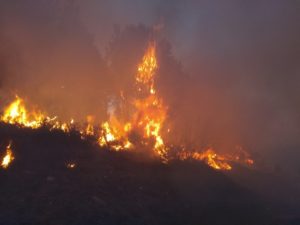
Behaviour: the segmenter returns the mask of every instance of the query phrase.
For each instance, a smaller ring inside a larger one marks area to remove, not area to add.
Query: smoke
[[[72,1],[21,1],[14,0],[0,3],[1,8],[0,53],[0,80],[1,96],[17,91],[49,112],[63,116],[81,118],[88,114],[96,115],[101,119],[106,116],[108,99],[122,89],[129,97],[133,92],[133,75],[149,39],[154,38],[158,40],[159,66],[159,74],[157,81],[159,92],[169,107],[168,123],[172,129],[172,138],[178,142],[184,141],[194,143],[198,146],[215,145],[226,151],[237,144],[245,146],[248,150],[263,155],[269,155],[283,163],[299,156],[300,111],[299,94],[300,51],[299,8],[297,1],[253,1],[249,2],[233,1],[170,1],[122,0],[110,1],[106,0]],[[160,31],[153,32],[154,24]]]
[[[67,4],[57,3],[50,1],[10,1],[2,4],[1,9],[1,16],[2,26],[1,33],[8,41],[1,42],[2,47],[1,50],[7,69],[2,86],[2,92],[12,92],[11,95],[18,94],[25,97],[53,115],[58,115],[63,118],[81,118],[85,115],[92,114],[97,114],[101,116],[105,103],[103,98],[109,78],[107,71],[106,64],[94,45],[92,37],[87,31],[79,20],[78,9],[75,4]]]

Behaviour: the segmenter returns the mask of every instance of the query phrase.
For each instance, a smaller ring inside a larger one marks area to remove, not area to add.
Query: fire
[[[162,127],[165,121],[167,113],[167,108],[164,104],[161,98],[158,97],[157,92],[155,88],[154,81],[155,75],[158,68],[158,65],[156,57],[156,48],[155,43],[151,43],[149,46],[147,51],[143,58],[142,63],[138,67],[138,72],[136,76],[136,83],[138,87],[138,91],[144,96],[135,101],[134,104],[137,110],[134,116],[134,124],[143,130],[143,138],[153,138],[155,143],[154,144],[154,149],[157,154],[166,160],[167,152],[161,132]]]
[[[137,134],[140,142],[147,146],[152,145],[155,154],[156,154],[166,161],[167,157],[167,152],[161,132],[162,127],[166,118],[167,107],[163,103],[162,99],[158,97],[154,80],[158,67],[156,56],[156,47],[154,43],[151,43],[148,48],[144,56],[142,61],[138,66],[135,78],[136,84],[137,96],[133,101],[134,112],[131,119],[123,125],[119,121],[113,114],[109,121],[102,124],[102,134],[98,141],[101,147],[106,145],[115,150],[119,150],[123,148],[131,148],[135,145],[130,140],[129,136],[133,133]],[[125,98],[122,91],[122,98]]]
[[[1,121],[11,124],[17,124],[26,127],[37,128],[41,127],[46,118],[45,117],[42,113],[33,111],[34,112],[28,113],[28,112],[25,106],[24,101],[24,100],[17,96],[16,95],[16,99],[5,109],[4,114],[1,118]]]
[[[192,159],[206,162],[209,166],[217,170],[231,170],[232,168],[233,167],[229,164],[233,162],[246,165],[251,167],[254,163],[254,162],[250,157],[250,156],[244,149],[239,146],[236,146],[235,150],[233,153],[229,154],[219,154],[212,148],[208,148],[205,150],[200,152],[194,151],[188,151],[183,148],[181,152],[178,153],[178,158],[182,160]]]
[[[115,101],[110,102],[108,109],[109,120],[102,122],[97,128],[95,125],[95,117],[91,115],[87,115],[86,123],[81,125],[76,123],[71,118],[70,122],[60,122],[56,116],[50,117],[38,111],[33,110],[29,111],[25,106],[24,100],[17,96],[15,100],[5,109],[0,121],[9,124],[15,124],[19,126],[37,129],[45,125],[50,131],[55,130],[60,130],[66,133],[76,129],[84,140],[89,136],[94,137],[100,147],[106,147],[114,151],[146,149],[150,150],[165,163],[175,158],[170,152],[175,146],[166,144],[162,130],[164,129],[168,135],[170,131],[166,124],[168,109],[156,88],[155,81],[159,67],[156,55],[156,45],[152,41],[149,45],[140,63],[137,67],[135,78],[135,86],[136,90],[134,99],[126,99],[126,95],[122,90],[120,93],[120,99],[128,104],[132,113],[129,118],[123,118],[117,114],[116,110]],[[175,159],[179,159],[183,160],[192,159],[203,161],[213,168],[219,170],[232,170],[231,162],[237,162],[247,165],[251,165],[255,162],[250,158],[249,154],[240,147],[238,147],[238,154],[219,154],[212,148],[205,149],[204,151],[191,150],[187,150],[183,145],[176,154]],[[6,168],[13,159],[11,144],[7,147],[7,153],[2,162],[2,167]],[[76,164],[68,163],[67,168],[74,168]]]
[[[7,145],[6,149],[6,153],[3,159],[2,158],[1,167],[5,169],[6,169],[14,159],[14,158],[11,147],[12,143],[11,142]]]
[[[150,43],[150,44],[146,53],[143,58],[142,62],[138,67],[138,72],[136,76],[136,80],[137,84],[142,84],[142,88],[147,90],[144,90],[150,92],[150,94],[155,94],[154,81],[154,76],[156,71],[158,67],[156,56],[156,48],[155,43]],[[140,91],[143,89],[137,89]]]
[[[32,110],[28,110],[23,99],[18,96],[16,96],[14,101],[8,105],[5,109],[3,114],[0,118],[0,121],[9,124],[13,124],[28,128],[37,129],[45,125],[49,126],[51,131],[52,130],[60,130],[67,133],[70,132],[71,127],[74,122],[73,118],[72,120],[71,118],[70,122],[62,122],[58,121],[56,116],[52,117],[50,117],[39,111]]]
[[[90,115],[88,116],[87,117],[87,126],[85,130],[86,135],[93,136],[95,134],[94,129],[93,122],[94,124],[94,117]]]
[[[232,168],[230,164],[228,162],[228,158],[224,157],[226,156],[218,155],[214,150],[210,148],[203,152],[194,152],[184,151],[179,154],[178,157],[183,160],[190,159],[190,158],[193,159],[197,160],[204,161],[211,167],[217,170],[231,170]]]
[[[117,129],[117,128],[110,125],[109,122],[105,122],[101,125],[102,131],[102,132],[98,140],[99,145],[102,147],[107,146],[112,149],[118,151],[122,150],[131,149],[132,145],[128,138],[125,134],[128,130],[130,126],[129,124],[125,124],[125,126],[121,128]]]
[[[114,135],[111,130],[110,126],[108,122],[106,122],[102,124],[102,132],[103,132],[101,137],[99,138],[99,142],[100,146],[104,146],[111,142],[115,141],[116,139]]]

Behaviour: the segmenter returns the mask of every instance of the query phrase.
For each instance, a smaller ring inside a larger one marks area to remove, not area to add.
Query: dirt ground
[[[191,161],[180,162],[176,161],[166,164],[139,154],[124,152],[113,152],[96,147],[89,141],[82,141],[77,133],[66,134],[59,132],[51,132],[42,128],[38,130],[22,129],[12,126],[0,125],[0,149],[4,149],[6,142],[12,139],[15,158],[9,168],[0,170],[0,225],[27,225],[36,224],[59,225],[94,225],[99,224],[158,225],[187,225],[191,224],[206,225],[300,225],[300,217],[296,191],[291,191],[292,195],[287,195],[294,200],[283,201],[280,195],[284,195],[284,199],[288,198],[281,187],[285,186],[269,175],[237,166],[235,170],[230,172],[221,172],[213,170],[203,163]]]

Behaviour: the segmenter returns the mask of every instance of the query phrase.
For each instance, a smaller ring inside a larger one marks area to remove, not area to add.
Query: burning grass
[[[129,118],[122,118],[114,107],[108,109],[109,119],[103,122],[98,126],[94,126],[95,121],[92,115],[87,115],[87,126],[75,122],[72,118],[69,122],[62,122],[58,120],[57,116],[50,116],[38,110],[32,109],[28,109],[23,99],[17,96],[15,100],[5,108],[0,120],[4,123],[32,129],[37,129],[43,127],[47,127],[50,131],[59,130],[65,133],[69,133],[75,129],[80,135],[82,139],[90,139],[97,140],[97,145],[116,151],[125,151],[123,150],[135,151],[145,149],[163,162],[167,163],[172,160],[177,159],[183,160],[192,159],[206,162],[211,167],[218,170],[232,170],[231,162],[235,162],[249,166],[254,163],[248,154],[243,150],[239,149],[236,154],[226,154],[220,155],[212,148],[206,148],[199,151],[192,149],[187,149],[183,144],[175,154],[172,144],[166,143],[164,136],[168,134],[170,129],[166,126],[166,121],[168,113],[168,109],[163,100],[158,94],[155,84],[155,77],[157,73],[158,65],[156,54],[156,46],[154,42],[150,42],[141,62],[138,66],[135,78],[136,95],[134,99],[130,99],[130,104],[125,105],[133,111]],[[11,151],[7,151],[8,158],[13,159]],[[124,99],[124,93],[120,97]],[[169,131],[163,132],[165,130]]]

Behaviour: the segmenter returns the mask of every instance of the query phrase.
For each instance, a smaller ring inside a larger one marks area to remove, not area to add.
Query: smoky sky
[[[159,74],[156,81],[161,95],[169,106],[168,122],[173,129],[175,140],[186,140],[200,145],[215,144],[224,148],[238,143],[259,154],[271,154],[276,159],[286,159],[290,162],[299,155],[300,139],[300,13],[300,1],[223,1],[135,0],[39,1],[35,0],[23,1],[1,1],[0,32],[0,73],[1,104],[15,92],[22,94],[46,110],[67,117],[81,117],[88,114],[95,114],[101,119],[105,118],[108,98],[120,89],[128,90],[129,96],[133,76],[137,65],[146,47],[147,40],[153,36],[158,40],[159,66]]]

